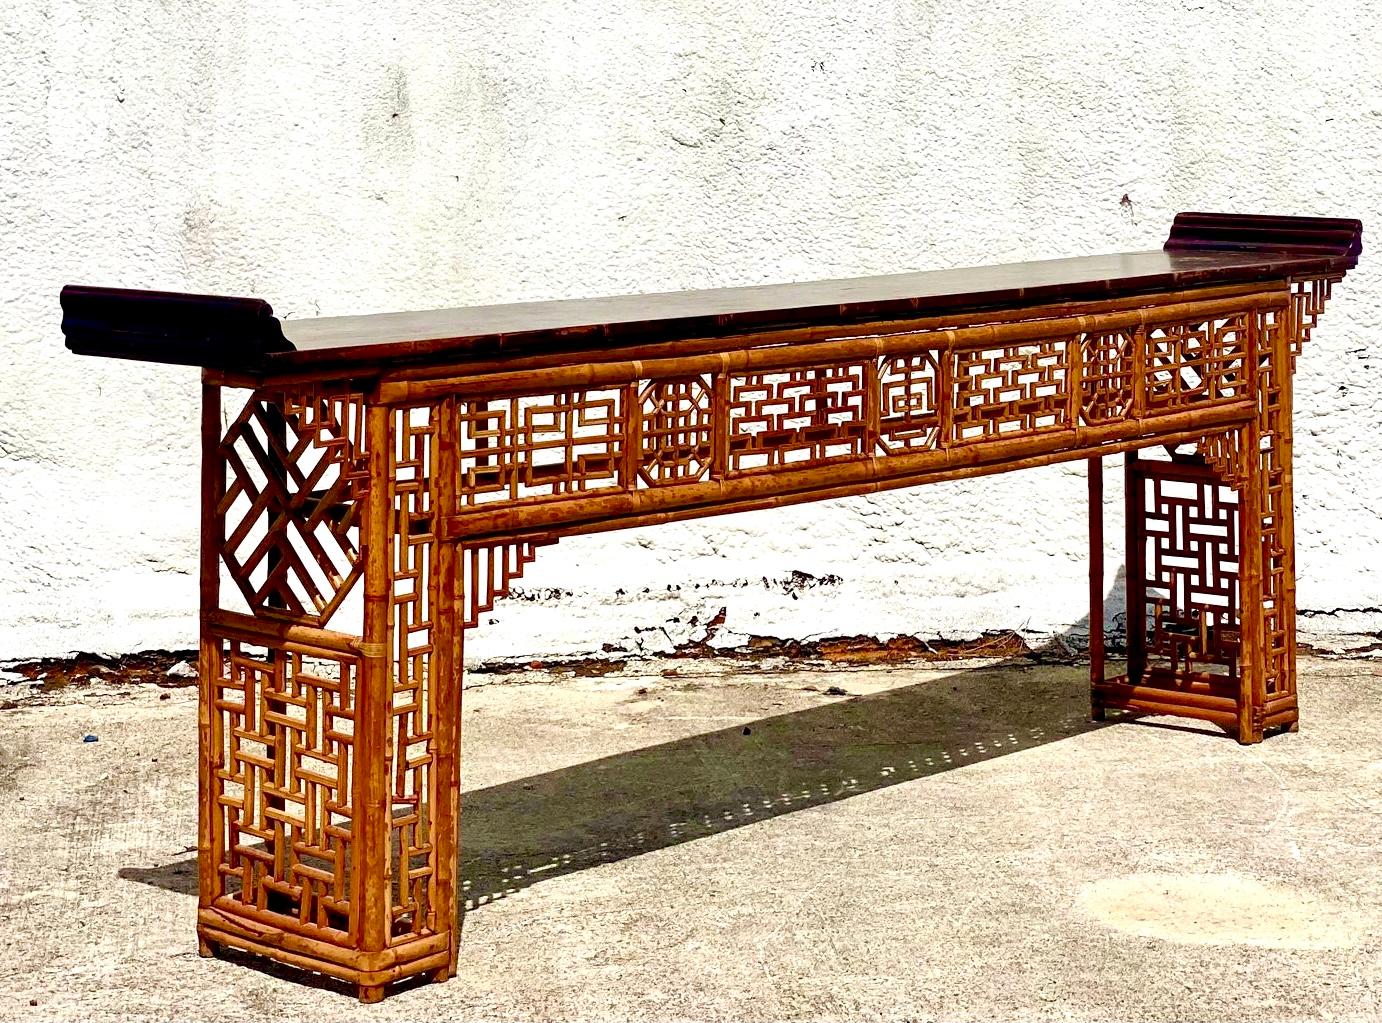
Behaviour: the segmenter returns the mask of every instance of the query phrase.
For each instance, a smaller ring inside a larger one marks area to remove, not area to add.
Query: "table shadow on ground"
[[[548,879],[978,763],[1082,734],[1112,724],[1090,722],[1087,672],[1078,667],[1040,668],[1026,661],[936,675],[919,683],[857,697],[821,697],[820,705],[628,751],[463,794],[460,870],[462,910],[473,909]],[[849,687],[848,672],[829,678],[829,682]]]
[[[989,666],[932,674],[926,680],[864,696],[809,695],[820,704],[600,758],[463,793],[459,908],[464,912],[546,880],[777,817],[1004,756],[1105,727],[1088,719],[1088,674],[1079,666],[1041,667],[1024,657]],[[196,854],[192,851],[167,864],[119,868],[118,877],[187,895],[197,893]],[[851,671],[819,674],[817,685],[850,684]],[[764,700],[783,693],[764,687]]]

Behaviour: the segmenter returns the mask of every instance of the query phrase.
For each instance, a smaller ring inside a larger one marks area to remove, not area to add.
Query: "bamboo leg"
[[[1104,581],[1103,478],[1102,457],[1088,458],[1089,530],[1090,555],[1089,560],[1089,639],[1091,720],[1104,721],[1105,713],[1097,687],[1104,680],[1105,668],[1104,605],[1103,585]]]
[[[433,980],[444,981],[455,972],[458,950],[456,871],[459,844],[460,738],[464,631],[457,613],[461,562],[455,543],[436,544],[435,577],[434,637],[428,682],[432,699],[432,723],[436,754],[433,767],[431,800],[435,865],[434,927],[450,935],[448,964],[433,972]],[[435,506],[441,514],[452,514],[458,507],[456,487],[460,475],[455,400],[439,403],[434,467]]]
[[[1246,461],[1247,479],[1240,492],[1240,661],[1237,738],[1241,744],[1259,743],[1263,738],[1263,707],[1265,703],[1265,673],[1263,599],[1265,595],[1263,563],[1262,459],[1250,456]],[[1258,430],[1246,429],[1245,451],[1256,453]]]
[[[1125,620],[1128,684],[1135,686],[1142,684],[1146,666],[1146,643],[1144,501],[1144,486],[1138,467],[1138,453],[1134,450],[1125,454],[1125,586],[1126,597]]]
[[[284,733],[270,715],[283,715],[288,707],[280,697],[286,688],[287,653],[269,646],[265,654],[266,660],[274,666],[273,684],[262,691],[264,706],[269,713],[264,716],[264,729],[273,763],[272,776],[274,791],[287,789],[288,751]],[[269,502],[270,530],[274,530],[274,523],[287,517],[288,471],[275,442],[289,444],[287,426],[280,406],[269,403],[264,407],[265,427],[271,434],[265,446],[270,481],[269,492],[276,497]],[[289,856],[288,829],[280,816],[272,819],[272,838],[268,839],[274,859],[273,876],[279,878],[289,877]],[[262,908],[291,913],[291,901],[278,892],[264,892]],[[266,569],[271,578],[284,559],[278,547],[272,547],[266,555]],[[287,606],[280,593],[271,591],[264,601],[266,607],[282,609]],[[281,814],[286,805],[282,797],[269,795],[264,798],[267,808]],[[287,525],[285,520],[280,527],[286,539]]]
[[[220,643],[209,631],[208,617],[219,608],[220,559],[221,533],[217,511],[224,489],[224,475],[219,448],[221,436],[221,394],[219,385],[204,384],[202,390],[201,445],[201,485],[199,581],[200,623],[198,729],[199,742],[198,795],[198,899],[200,908],[209,908],[219,889],[218,865],[221,861],[221,837],[216,826],[214,780],[212,774],[220,747],[219,718],[214,706],[216,686],[220,673]],[[199,935],[199,952],[204,956],[215,954],[213,944]]]
[[[1274,355],[1280,368],[1278,372],[1279,397],[1273,442],[1281,474],[1280,492],[1278,498],[1277,542],[1281,553],[1281,609],[1280,626],[1284,631],[1285,660],[1281,667],[1282,677],[1277,680],[1276,694],[1294,698],[1297,692],[1296,579],[1293,478],[1293,375],[1291,371],[1291,339],[1300,338],[1303,330],[1297,307],[1292,307],[1288,315],[1287,329],[1279,331],[1277,349]],[[1299,730],[1299,709],[1293,706],[1282,730],[1294,733]]]
[[[367,408],[366,436],[370,481],[362,533],[363,556],[365,560],[362,664],[356,702],[353,774],[353,851],[351,935],[354,948],[363,954],[384,950],[389,934],[389,789],[388,736],[392,678],[391,663],[392,519],[390,410],[372,405]],[[381,986],[361,984],[358,991],[361,1002],[377,1001],[383,995]]]

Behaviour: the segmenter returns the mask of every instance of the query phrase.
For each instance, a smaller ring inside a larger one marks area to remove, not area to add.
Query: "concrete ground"
[[[1307,659],[1301,662],[1302,730],[1248,749],[1217,733],[1142,723],[1088,724],[1084,667],[1031,664],[756,670],[725,662],[664,662],[604,677],[475,686],[466,692],[463,862],[466,908],[459,976],[444,985],[415,986],[368,1007],[328,982],[195,954],[194,690],[95,685],[42,694],[0,714],[0,1013],[5,1019],[330,1020],[798,1020],[890,1019],[1263,1020],[1376,1019],[1382,1011],[1381,667],[1376,661]]]

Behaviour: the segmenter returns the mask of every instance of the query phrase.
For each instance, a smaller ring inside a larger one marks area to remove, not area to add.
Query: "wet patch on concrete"
[[[1360,910],[1318,898],[1300,888],[1264,882],[1235,874],[1138,874],[1099,880],[1085,885],[1076,901],[1079,910],[1104,925],[1129,934],[1182,944],[1205,945],[1243,945],[1268,948],[1301,949],[1348,948],[1360,944],[1373,921]]]

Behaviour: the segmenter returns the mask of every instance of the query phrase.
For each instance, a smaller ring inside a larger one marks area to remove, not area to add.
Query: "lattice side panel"
[[[408,408],[394,412],[390,473],[394,527],[392,550],[393,671],[389,761],[391,780],[390,831],[390,941],[394,943],[436,930],[435,913],[451,911],[434,903],[435,861],[432,810],[436,796],[431,769],[435,759],[433,690],[429,674],[438,583],[431,478],[437,455],[436,425],[430,408]]]
[[[1259,459],[1256,483],[1260,487],[1265,689],[1268,698],[1294,693],[1294,571],[1291,557],[1290,504],[1291,423],[1289,402],[1291,343],[1280,335],[1286,328],[1283,315],[1265,310],[1259,320],[1259,352],[1275,354],[1260,359],[1257,376]]]
[[[876,370],[872,363],[853,362],[843,365],[730,375],[727,390],[728,472],[732,474],[790,465],[801,467],[865,455],[872,378]]]
[[[353,656],[256,647],[236,639],[212,637],[216,675],[211,681],[213,714],[211,727],[213,846],[217,880],[212,898],[225,898],[271,916],[284,929],[348,946],[351,917],[349,873],[352,816],[351,781],[356,689],[360,675],[360,662]]]
[[[360,578],[360,498],[367,486],[362,401],[359,395],[309,392],[254,392],[225,435],[218,452],[226,473],[224,495],[216,510],[221,522],[223,562],[252,614],[267,612],[313,625],[326,625]]]
[[[1236,490],[1221,483],[1207,467],[1177,463],[1162,463],[1143,459],[1138,464],[1143,496],[1144,591],[1151,618],[1147,647],[1151,667],[1161,667],[1182,676],[1196,671],[1237,676],[1240,645],[1240,500]]]
[[[1065,427],[1069,421],[1069,339],[1055,339],[955,353],[953,408],[953,438],[958,442],[975,442]]]

